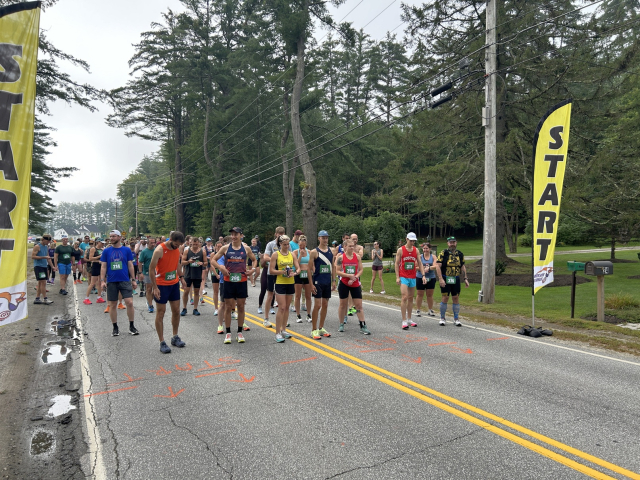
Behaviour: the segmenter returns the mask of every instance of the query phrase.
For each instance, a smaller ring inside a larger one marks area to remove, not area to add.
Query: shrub
[[[506,263],[500,260],[496,260],[495,269],[495,274],[496,276],[500,276],[505,271],[507,267]]]
[[[529,234],[523,234],[518,237],[518,246],[525,247],[531,247],[532,245],[532,236]]]
[[[640,302],[631,295],[629,294],[614,294],[606,296],[605,301],[605,308],[615,310],[623,310],[633,308],[640,307]]]
[[[369,217],[364,220],[364,225],[366,229],[368,241],[379,241],[381,247],[385,252],[386,255],[391,255],[395,250],[399,239],[404,239],[406,234],[403,224],[404,220],[402,216],[398,214],[384,211],[375,217]]]

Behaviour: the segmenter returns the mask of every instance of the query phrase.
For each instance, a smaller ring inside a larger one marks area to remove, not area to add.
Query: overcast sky
[[[161,22],[161,13],[169,10],[182,11],[180,0],[111,0],[104,2],[81,0],[60,0],[58,4],[42,13],[41,27],[54,45],[63,51],[88,62],[91,68],[91,74],[67,64],[60,65],[77,83],[89,83],[96,87],[108,90],[125,85],[129,77],[128,61],[134,53],[133,44],[139,41],[140,33],[149,29],[152,22]],[[54,128],[53,137],[58,144],[46,161],[55,166],[72,166],[78,169],[70,178],[60,180],[58,192],[50,194],[55,204],[61,201],[73,202],[96,201],[116,197],[116,187],[138,164],[143,157],[157,151],[159,145],[153,142],[125,136],[123,130],[107,127],[105,120],[111,109],[105,104],[96,104],[99,110],[93,113],[79,107],[59,102],[51,105],[51,116],[43,119],[45,123]],[[401,0],[347,0],[338,10],[334,9],[334,19],[340,20],[351,11],[344,21],[352,21],[355,28],[362,28],[383,10],[385,11],[364,28],[372,37],[378,39],[401,24]],[[419,0],[403,0],[409,4],[420,4]],[[395,31],[401,38],[404,25]],[[325,35],[322,31],[316,37]]]

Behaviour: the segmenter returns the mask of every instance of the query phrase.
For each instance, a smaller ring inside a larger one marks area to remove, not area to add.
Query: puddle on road
[[[47,416],[53,418],[67,413],[72,410],[77,408],[71,404],[71,399],[73,398],[69,395],[57,395],[52,400],[53,404],[48,411]]]
[[[53,435],[47,432],[43,431],[36,431],[33,435],[31,440],[31,444],[30,451],[31,455],[41,455],[49,453],[53,451],[55,447],[55,439]]]
[[[77,330],[72,322],[62,320],[51,322],[51,332],[56,334],[59,337],[77,339],[78,337]]]
[[[42,353],[42,360],[44,364],[56,363],[61,362],[66,360],[67,356],[70,352],[70,349],[66,345],[66,341],[61,341],[57,342],[49,342],[45,345],[48,347],[44,349]]]

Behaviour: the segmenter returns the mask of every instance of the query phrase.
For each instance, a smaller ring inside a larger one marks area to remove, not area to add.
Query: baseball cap
[[[206,242],[212,241],[213,240],[209,237],[207,237],[206,240]]]
[[[417,238],[415,233],[413,232],[409,232],[406,237],[408,240],[417,241]]]
[[[66,234],[65,234],[61,235],[61,237],[62,239],[67,238],[68,238],[68,235]]]
[[[337,245],[338,243],[338,242],[334,240],[332,243],[332,245]]]
[[[457,241],[455,237],[453,236],[451,236],[447,238],[447,242],[451,241],[455,241],[453,242]]]
[[[234,227],[228,232],[230,233],[235,232],[241,234],[243,233],[242,229],[238,227]]]
[[[327,231],[326,230],[322,230],[318,233],[318,237],[329,237],[329,235]]]
[[[119,230],[115,230],[115,229],[110,232],[110,235],[113,235],[122,236],[121,232]]]
[[[99,242],[104,243],[102,239],[100,238],[95,238],[94,242]]]
[[[301,235],[304,233],[300,230],[296,230],[294,234],[295,235]]]

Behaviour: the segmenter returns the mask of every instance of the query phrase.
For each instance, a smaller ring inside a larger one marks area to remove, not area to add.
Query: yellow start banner
[[[40,2],[24,2],[0,8],[0,297],[0,326],[20,320],[27,317],[27,246],[34,126],[37,60],[39,37]]]
[[[570,126],[571,108],[571,100],[567,100],[555,106],[541,119],[534,140],[533,215],[533,296],[541,288],[553,282],[554,278],[554,266],[553,262],[559,217],[562,192],[567,158]]]

